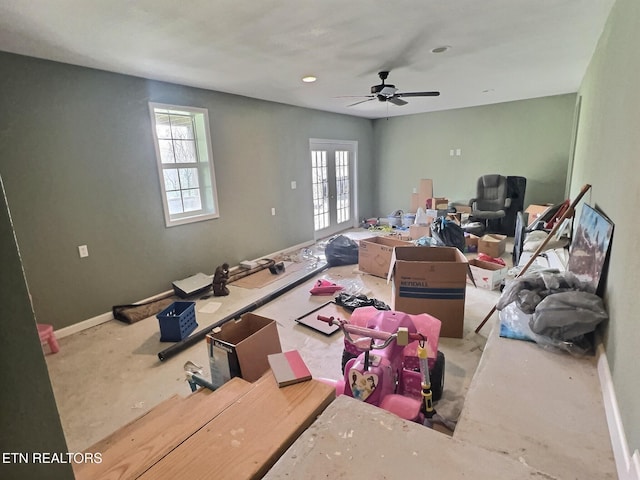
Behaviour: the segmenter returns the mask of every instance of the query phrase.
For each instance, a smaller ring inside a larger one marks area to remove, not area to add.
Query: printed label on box
[[[223,343],[209,337],[207,337],[207,341],[209,348],[209,359],[211,375],[211,382],[217,389],[232,378],[240,375],[240,370],[237,356],[233,348]]]

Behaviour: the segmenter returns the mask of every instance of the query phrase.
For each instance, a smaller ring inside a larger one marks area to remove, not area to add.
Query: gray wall
[[[10,217],[0,179],[0,261],[2,272],[0,279],[0,300],[5,314],[0,317],[0,383],[4,392],[0,396],[0,452],[30,454],[34,452],[42,452],[66,454],[67,449],[42,349],[39,342],[33,312]],[[4,479],[73,479],[70,464],[54,464],[34,463],[30,457],[29,463],[0,463],[0,477]]]
[[[636,0],[617,0],[584,79],[579,93],[582,97],[582,103],[571,187],[573,197],[584,184],[591,184],[592,188],[586,202],[600,209],[615,223],[605,299],[610,316],[606,340],[606,349],[621,415],[631,452],[640,448],[640,364],[638,360],[638,348],[640,344],[640,328],[637,321],[640,304],[637,291],[640,284],[640,258],[638,251],[640,232],[634,213],[640,203],[640,177],[638,173],[640,154],[640,58],[634,46],[640,44],[640,3]]]
[[[359,141],[359,179],[363,186],[372,185],[372,125],[369,120],[300,108],[12,55],[0,52],[0,172],[3,177],[38,321],[61,328],[110,311],[113,305],[135,302],[171,288],[171,282],[199,272],[212,274],[216,266],[226,261],[232,265],[296,245],[313,239],[309,137]],[[209,112],[221,218],[172,228],[165,228],[148,107],[149,101],[208,108]],[[358,201],[364,216],[370,216],[375,191],[361,187]],[[76,247],[88,244],[89,258],[80,259]],[[290,189],[292,180],[297,181],[297,190]],[[271,208],[276,207],[277,215],[271,217]]]
[[[574,112],[575,94],[564,95],[477,107],[376,120],[374,124],[378,198],[377,210],[382,216],[398,209],[408,211],[411,193],[421,177],[434,179],[434,195],[454,201],[466,201],[475,196],[476,181],[481,175],[495,173],[527,177],[525,206],[532,203],[559,203],[565,199],[567,169]],[[461,156],[450,156],[450,150],[461,148]]]

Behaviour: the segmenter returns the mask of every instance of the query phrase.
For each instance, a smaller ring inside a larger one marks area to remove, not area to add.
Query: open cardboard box
[[[206,337],[211,372],[212,384],[217,387],[234,377],[240,377],[250,382],[258,380],[269,368],[267,356],[274,353],[280,353],[282,350],[276,324],[274,320],[251,313],[246,313],[238,320],[232,320],[216,328]]]
[[[493,290],[499,287],[502,281],[507,277],[508,267],[496,263],[483,261],[476,259],[471,259],[469,262],[469,266],[477,287],[489,290]],[[469,279],[467,283],[472,283]]]
[[[412,246],[411,242],[389,237],[381,236],[375,236],[359,241],[358,256],[358,267],[360,271],[379,277],[385,278],[388,272],[393,250],[396,246]]]
[[[427,313],[439,319],[442,323],[440,335],[444,337],[463,338],[464,311],[466,290],[466,278],[470,274],[467,258],[455,247],[395,247],[388,274],[388,281],[392,281],[391,309],[411,314]]]
[[[492,234],[486,234],[481,237],[478,241],[478,253],[483,253],[492,257],[498,258],[505,252],[507,236],[506,235]]]

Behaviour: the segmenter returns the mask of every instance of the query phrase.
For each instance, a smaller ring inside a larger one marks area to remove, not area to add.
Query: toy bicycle
[[[441,396],[444,380],[444,355],[437,350],[441,321],[427,314],[411,315],[402,312],[378,310],[373,307],[355,308],[350,321],[318,315],[318,319],[340,327],[345,337],[345,351],[343,355],[343,380],[327,381],[335,386],[337,395],[343,394],[380,407],[405,419],[429,425],[434,421],[445,422],[434,411],[432,401],[436,399],[432,391],[434,385]],[[450,421],[447,428],[453,429]]]

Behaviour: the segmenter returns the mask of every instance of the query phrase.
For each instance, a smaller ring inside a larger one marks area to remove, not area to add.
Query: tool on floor
[[[190,386],[192,392],[196,391],[198,386],[209,389],[213,391],[217,389],[213,384],[199,375],[202,375],[203,367],[200,366],[191,361],[187,361],[184,365],[185,375],[186,373],[186,378]]]
[[[544,249],[549,242],[555,235],[566,219],[572,217],[576,206],[591,187],[591,184],[585,184],[577,196],[568,208],[556,223],[548,235],[532,255],[528,262],[522,268],[515,278],[521,277],[535,261],[538,256]],[[475,333],[478,333],[496,310],[497,306],[495,304],[491,310],[475,330]]]
[[[455,430],[456,423],[446,419],[437,413],[433,405],[433,396],[431,388],[431,383],[428,362],[428,356],[425,343],[427,339],[421,335],[421,339],[418,343],[417,354],[419,362],[421,378],[422,396],[422,412],[424,416],[423,424],[431,429],[436,423],[442,425],[452,432]]]

